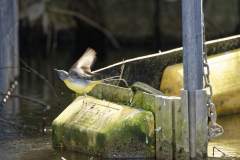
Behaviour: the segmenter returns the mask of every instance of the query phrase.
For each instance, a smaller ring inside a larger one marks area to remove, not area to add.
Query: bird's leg
[[[84,93],[84,99],[83,104],[84,102],[84,100],[87,106],[87,95],[88,94]]]

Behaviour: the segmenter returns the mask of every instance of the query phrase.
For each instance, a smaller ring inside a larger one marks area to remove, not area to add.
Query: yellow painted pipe
[[[211,56],[208,57],[208,61],[210,69],[210,81],[213,88],[213,93],[212,102],[216,105],[217,111],[218,116],[228,115],[238,113],[240,113],[240,48],[235,50],[229,51]],[[161,91],[168,96],[180,96],[180,89],[184,88],[183,73],[183,63],[178,64],[166,67],[163,74],[160,86],[160,91]],[[209,90],[206,91],[209,92]]]

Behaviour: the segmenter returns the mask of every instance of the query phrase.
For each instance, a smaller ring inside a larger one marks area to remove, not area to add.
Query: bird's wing
[[[92,77],[90,76],[98,75],[96,74],[91,72],[91,68],[95,62],[96,60],[96,54],[97,54],[93,49],[89,48],[85,51],[85,52],[75,64],[70,68],[69,73],[69,74],[74,75],[76,75],[80,77],[81,78]]]

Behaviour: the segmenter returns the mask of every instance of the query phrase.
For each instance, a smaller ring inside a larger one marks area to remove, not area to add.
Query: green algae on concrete
[[[154,99],[155,99],[153,94],[148,93],[137,90],[134,89],[134,91],[129,88],[125,88],[114,85],[107,84],[105,83],[101,83],[93,88],[92,91],[90,91],[88,95],[90,95],[99,99],[110,101],[119,104],[121,104],[129,106],[134,107],[145,110],[150,111],[153,113],[155,113],[155,106]],[[80,94],[76,93],[76,97],[80,96]],[[158,93],[162,94],[161,92]]]
[[[130,88],[125,88],[114,85],[107,84],[105,83],[101,83],[93,88],[89,93],[89,95],[94,96],[92,97],[96,97],[109,101],[114,102],[120,104],[124,104],[130,106],[132,97],[133,97],[133,94]]]
[[[87,101],[88,104],[83,103],[84,97],[80,96],[61,113],[53,122],[52,126],[53,130],[52,135],[53,143],[53,147],[63,147],[67,149],[80,151],[93,154],[100,154],[107,158],[128,157],[155,157],[155,144],[154,121],[154,117],[151,112],[110,102],[96,99],[92,97],[88,96]]]
[[[131,106],[136,106],[134,107],[140,108],[145,110],[150,111],[153,113],[155,113],[155,108],[154,110],[155,106],[154,101],[154,96],[150,94],[138,91],[137,90],[134,94]]]
[[[93,90],[88,94],[94,97],[101,97],[102,99],[110,101],[118,104],[122,104],[134,107],[145,110],[150,111],[153,113],[155,113],[154,105],[154,96],[148,93],[143,92],[139,91],[134,91],[134,92],[129,88],[125,88],[113,85],[102,83],[93,88]]]
[[[107,157],[152,157],[156,156],[157,159],[189,159],[189,143],[188,126],[187,93],[182,91],[182,100],[180,97],[166,96],[150,94],[137,90],[133,90],[103,83],[93,88],[93,90],[88,94],[99,98],[101,99],[94,99],[94,103],[102,104],[101,107],[91,106],[93,99],[91,96],[90,104],[88,99],[89,106],[82,109],[75,113],[76,115],[80,114],[90,117],[94,117],[90,126],[88,120],[84,120],[84,116],[77,116],[72,120],[74,121],[79,120],[76,117],[81,117],[81,127],[86,129],[80,131],[81,135],[78,139],[80,146],[86,146],[81,148],[71,147],[74,149],[94,154],[99,153]],[[109,113],[110,108],[119,108],[120,105],[123,109],[124,115],[129,115],[134,118],[121,119],[122,115],[120,117],[118,111],[112,111]],[[69,143],[58,140],[56,144],[65,146]],[[83,96],[79,101],[79,106],[84,105],[82,102]],[[199,151],[198,157],[203,157],[203,152]],[[111,120],[106,122],[97,119]],[[107,118],[108,116],[117,118],[115,119]],[[99,112],[93,111],[98,107]],[[92,110],[93,114],[91,115],[88,110]],[[156,135],[156,138],[148,135]],[[204,150],[204,144],[200,144]],[[104,100],[112,101],[111,103]],[[81,139],[85,139],[81,143]],[[103,115],[100,115],[100,110]],[[93,127],[97,128],[94,131]],[[76,101],[80,98],[78,97],[75,101]],[[134,106],[135,108],[127,106]],[[110,114],[112,112],[114,116]],[[97,121],[99,125],[96,125]],[[70,138],[72,143],[73,140]],[[96,116],[101,116],[101,118]],[[103,127],[98,127],[100,125]],[[68,146],[67,148],[72,148]]]
[[[189,157],[188,138],[185,137],[188,135],[188,124],[184,118],[188,118],[186,116],[188,112],[184,113],[188,104],[183,103],[180,97],[170,97],[166,96],[149,94],[138,90],[131,90],[127,88],[124,88],[107,84],[101,84],[96,86],[90,94],[97,97],[99,93],[104,98],[108,99],[110,97],[110,100],[116,103],[127,103],[132,106],[146,110],[152,112],[155,116],[155,126],[156,140],[155,144],[156,152],[156,157],[161,159],[161,158],[165,159],[172,158],[184,159]],[[110,92],[114,92],[115,96],[110,96]],[[115,93],[120,93],[119,95]],[[185,146],[183,145],[188,144]]]

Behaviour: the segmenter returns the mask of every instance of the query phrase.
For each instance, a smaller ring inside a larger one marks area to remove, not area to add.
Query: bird
[[[53,69],[58,73],[60,79],[65,83],[68,88],[78,93],[83,94],[85,95],[85,99],[87,97],[87,93],[91,91],[95,86],[101,83],[101,80],[92,81],[88,79],[99,74],[91,72],[91,69],[94,64],[96,60],[96,54],[97,54],[92,48],[88,48],[85,52],[79,59],[69,70],[69,72],[62,70]]]

